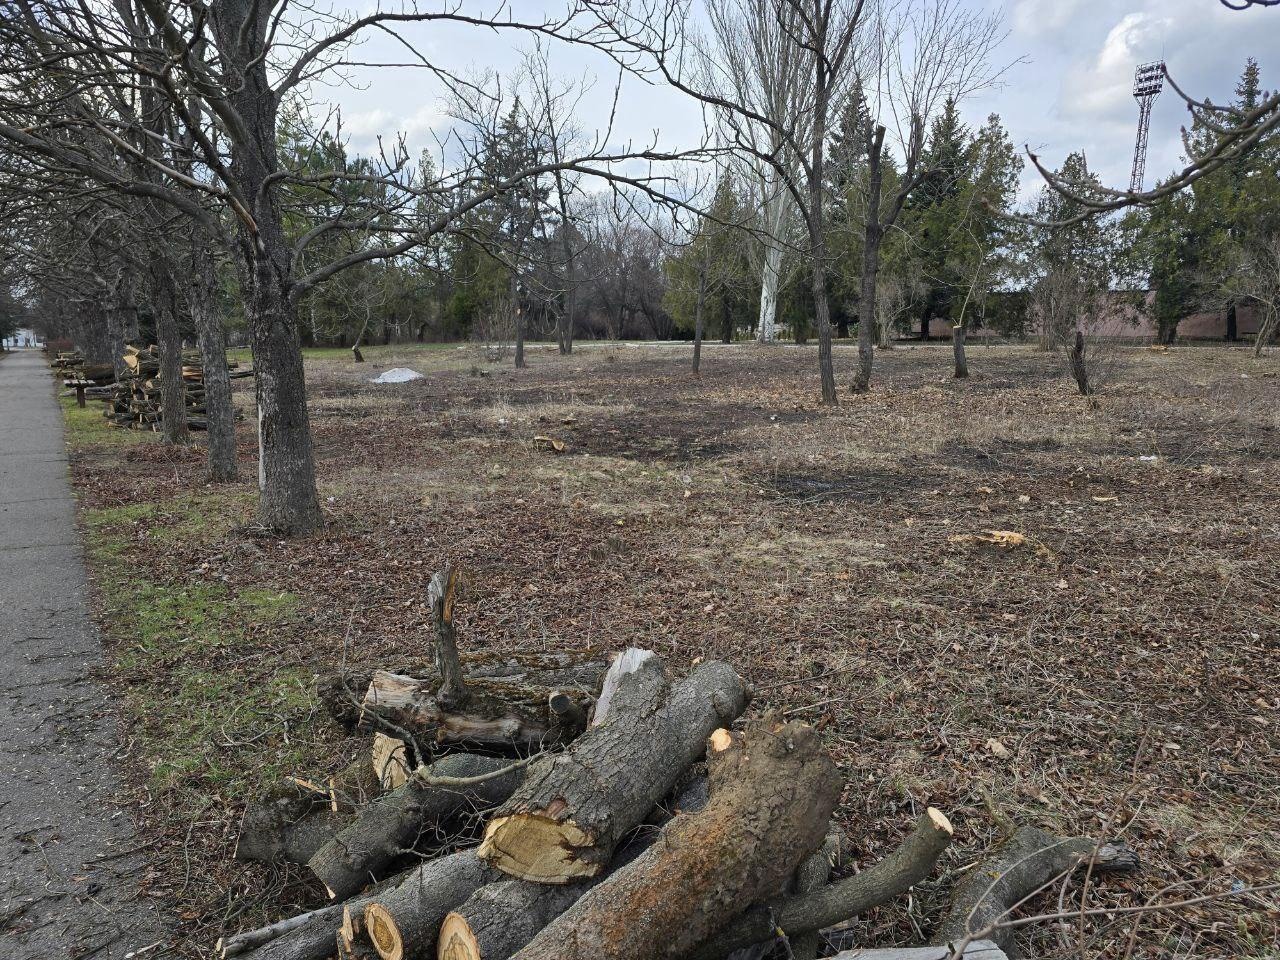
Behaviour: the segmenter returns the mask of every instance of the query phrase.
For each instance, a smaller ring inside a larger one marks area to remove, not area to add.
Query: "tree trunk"
[[[1253,353],[1254,357],[1260,357],[1264,349],[1273,338],[1275,330],[1280,319],[1280,311],[1273,305],[1268,307],[1263,321],[1256,336]]]
[[[1080,394],[1087,397],[1094,393],[1089,380],[1085,339],[1082,331],[1077,330],[1073,344],[1068,352],[1069,367],[1078,387]]]
[[[714,729],[733,721],[745,708],[748,696],[743,682],[728,665],[713,661],[700,665],[686,678],[669,687],[659,660],[652,656],[620,682],[604,722],[593,726],[561,754],[544,756],[531,766],[524,786],[490,818],[479,856],[512,876],[544,883],[565,883],[596,876],[603,870],[619,840],[639,823],[704,751],[706,739]]]
[[[364,926],[379,955],[387,960],[420,960],[434,955],[441,925],[447,915],[465,902],[477,890],[501,877],[477,858],[474,851],[466,851],[425,863],[408,875],[405,881],[374,898],[364,909]]]
[[[410,849],[431,821],[441,821],[464,812],[481,810],[506,800],[524,778],[524,770],[507,759],[455,753],[410,776],[404,785],[361,809],[355,819],[313,854],[306,864],[335,900],[343,900],[379,878],[403,850]],[[467,780],[479,777],[488,777],[472,784],[458,786],[438,785],[432,782],[443,778]]]
[[[201,244],[195,244],[188,300],[196,329],[202,361],[207,425],[207,459],[210,481],[217,483],[237,480],[235,417],[226,353],[224,329],[216,304],[216,277],[212,260]]]
[[[229,84],[228,100],[240,117],[241,128],[231,132],[231,172],[250,209],[238,219],[248,318],[255,366],[258,415],[260,522],[264,527],[290,536],[314,532],[323,522],[318,495],[295,302],[291,296],[291,253],[285,235],[281,206],[277,136],[277,97],[272,88],[267,59],[261,56],[272,19],[263,15],[257,0],[224,0],[210,8],[210,17]]]
[[[860,312],[858,346],[858,366],[850,388],[852,393],[866,393],[870,388],[873,370],[875,343],[874,318],[883,227],[880,217],[880,209],[883,178],[883,142],[886,128],[877,125],[870,140],[868,155],[868,192],[860,296]]]
[[[165,443],[183,444],[188,436],[188,431],[184,381],[182,375],[182,342],[177,313],[177,299],[173,278],[167,263],[157,256],[152,265],[152,297],[160,359],[159,377],[160,381],[162,435]]]
[[[514,365],[516,369],[522,369],[526,367],[524,346],[525,340],[525,315],[520,299],[519,286],[514,272],[511,277],[509,292],[514,313],[515,351]]]
[[[710,801],[701,812],[676,818],[651,848],[587,893],[515,956],[521,960],[658,960],[681,957],[753,903],[778,894],[802,860],[820,845],[842,788],[835,766],[821,749],[817,732],[801,723],[792,723],[771,729],[755,727],[742,738],[721,730],[713,736],[709,763]]]
[[[695,312],[695,332],[692,371],[697,376],[700,372],[700,363],[704,329],[704,314],[707,280],[707,265],[705,256],[700,264],[698,291]]]
[[[259,518],[264,527],[289,535],[301,535],[317,529],[323,522],[317,491],[302,358],[293,309],[278,284],[273,267],[261,256],[254,261],[254,282],[249,299],[258,412],[259,474],[260,499]]]
[[[965,350],[967,321],[963,320],[952,326],[953,353],[954,359],[954,378],[967,378],[969,374]]]
[[[773,342],[777,337],[776,322],[783,253],[782,245],[776,238],[776,234],[771,233],[763,238],[765,245],[765,254],[761,280],[762,285],[757,333],[757,338],[761,343]],[[770,228],[780,230],[783,217],[780,213],[770,218]],[[785,197],[778,197],[773,201],[781,210],[785,201]]]
[[[121,380],[130,370],[124,360],[124,354],[126,343],[124,326],[125,322],[124,314],[125,308],[117,304],[112,304],[105,309],[111,356],[110,361],[117,381]]]
[[[1228,342],[1236,342],[1238,338],[1237,307],[1234,301],[1228,305],[1226,316],[1226,327],[1225,340]]]
[[[812,286],[819,345],[819,360],[822,404],[835,406],[837,399],[832,350],[832,333],[826,281],[827,259],[826,237],[823,218],[824,190],[824,157],[828,110],[830,106],[830,79],[823,57],[815,51],[815,86],[810,166],[808,171],[809,209],[807,219],[812,261]]]

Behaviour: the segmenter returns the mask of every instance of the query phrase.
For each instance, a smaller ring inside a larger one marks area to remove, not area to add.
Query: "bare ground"
[[[230,861],[245,796],[279,774],[323,775],[357,750],[315,706],[313,680],[338,668],[411,664],[427,657],[426,580],[447,559],[468,571],[458,627],[466,647],[511,649],[652,647],[677,665],[708,655],[729,659],[762,690],[757,705],[816,723],[848,779],[841,811],[859,866],[876,861],[928,803],[944,809],[959,829],[940,876],[856,924],[860,943],[918,942],[930,930],[952,881],[1014,823],[1127,838],[1147,864],[1141,876],[1090,890],[1090,905],[1131,906],[1169,886],[1165,899],[1244,889],[1240,895],[1174,912],[1049,924],[1035,933],[1039,955],[1122,956],[1129,935],[1143,957],[1271,957],[1280,932],[1274,892],[1249,889],[1280,880],[1280,672],[1276,669],[1280,381],[1275,361],[1224,348],[1128,349],[1097,410],[1083,404],[1054,358],[1022,347],[970,348],[971,379],[952,381],[945,347],[880,353],[874,393],[819,408],[812,349],[709,345],[701,379],[688,375],[686,346],[586,345],[568,359],[536,347],[525,372],[487,363],[469,348],[374,348],[361,366],[339,351],[307,359],[327,529],[306,541],[281,543],[251,526],[252,485],[200,486],[202,454],[115,432],[72,410],[75,471],[126,718],[134,735],[140,818],[160,854],[153,886],[183,920],[189,956],[208,948],[220,931],[315,902],[303,876]],[[366,383],[382,367],[403,365],[429,376],[394,387]],[[988,530],[1016,531],[1026,541],[1005,550],[974,538]],[[246,477],[256,475],[249,427],[241,435]]]

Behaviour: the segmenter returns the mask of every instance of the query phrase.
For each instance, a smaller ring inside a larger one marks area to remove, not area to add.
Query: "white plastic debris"
[[[385,371],[368,382],[379,384],[402,383],[424,378],[423,374],[408,368],[393,368]]]

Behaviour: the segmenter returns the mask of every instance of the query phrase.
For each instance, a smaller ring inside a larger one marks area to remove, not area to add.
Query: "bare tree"
[[[0,107],[0,137],[9,146],[68,167],[114,191],[162,202],[191,218],[211,235],[222,232],[238,263],[257,375],[260,523],[285,533],[305,533],[321,524],[297,320],[298,305],[309,291],[352,265],[406,254],[475,210],[534,178],[558,169],[599,176],[620,187],[652,190],[660,175],[627,173],[622,165],[633,158],[658,163],[679,157],[647,147],[611,149],[607,129],[589,149],[556,162],[539,162],[495,183],[473,164],[458,161],[426,183],[401,141],[387,147],[375,170],[357,175],[384,188],[359,194],[339,212],[292,240],[287,236],[283,199],[288,184],[304,183],[323,190],[354,175],[345,169],[290,170],[282,162],[278,138],[281,107],[290,98],[302,98],[308,86],[351,63],[345,50],[368,31],[390,33],[411,53],[413,63],[448,90],[466,89],[466,82],[435,66],[399,29],[408,23],[450,24],[516,31],[606,48],[614,41],[599,31],[593,2],[566,0],[561,14],[520,20],[505,5],[492,15],[471,15],[454,3],[435,11],[378,5],[360,14],[293,7],[279,0],[222,0],[198,7],[174,0],[138,0],[138,12],[127,5],[82,5],[72,0],[0,0],[0,64],[15,81]],[[126,102],[145,77],[149,96],[161,98],[189,139],[190,173],[172,161],[183,145],[168,130],[141,122],[142,146],[133,132],[82,113],[76,104],[44,102],[34,112],[57,117],[33,125],[23,81],[47,74],[50,49],[84,95]],[[81,149],[61,132],[88,125],[112,143],[119,155],[147,166],[147,175]],[[320,262],[310,256],[328,237],[358,235],[366,240]],[[449,198],[427,216],[418,216],[417,198]],[[198,191],[223,217],[191,198]]]
[[[896,223],[911,193],[931,171],[922,162],[926,126],[948,100],[959,101],[994,82],[1001,71],[992,65],[992,55],[1005,34],[999,16],[968,10],[957,0],[917,0],[885,13],[876,20],[877,51],[873,104],[892,128],[905,164],[895,195],[885,203],[881,198],[886,128],[882,123],[871,123],[866,131],[867,195],[860,303],[875,304],[881,249],[885,235]],[[873,323],[859,323],[858,364],[850,388],[853,393],[867,392],[871,384],[876,336]]]

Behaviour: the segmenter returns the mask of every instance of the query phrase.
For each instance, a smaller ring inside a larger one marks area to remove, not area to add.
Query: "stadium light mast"
[[[1137,193],[1143,190],[1148,144],[1149,126],[1154,102],[1162,91],[1165,73],[1165,61],[1156,61],[1137,66],[1132,96],[1138,101],[1140,113],[1130,186],[1130,193]]]

